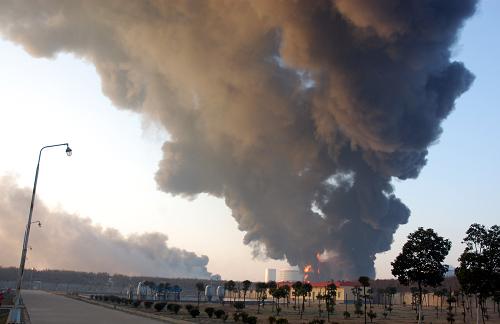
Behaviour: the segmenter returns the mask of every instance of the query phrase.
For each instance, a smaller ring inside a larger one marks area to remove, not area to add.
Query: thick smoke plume
[[[42,225],[41,229],[33,227],[30,238],[30,244],[34,249],[28,253],[27,267],[64,269],[118,273],[131,275],[206,278],[210,275],[207,271],[208,257],[202,256],[180,249],[167,246],[167,236],[160,233],[135,234],[125,237],[114,229],[104,229],[92,224],[90,220],[62,212],[51,212],[42,202],[36,201],[36,219],[41,221]],[[23,234],[25,229],[31,193],[30,188],[18,188],[11,177],[0,177],[0,241],[2,245],[0,258],[3,265],[18,266],[21,251]]]
[[[139,112],[162,123],[172,137],[163,147],[164,156],[156,176],[159,189],[186,197],[205,192],[225,199],[245,236],[245,243],[256,246],[256,252],[277,259],[285,258],[294,266],[312,264],[315,274],[330,279],[354,278],[360,275],[374,276],[375,254],[388,250],[397,227],[407,222],[410,210],[394,195],[391,178],[415,178],[425,164],[428,146],[436,141],[442,131],[440,125],[453,108],[455,99],[470,87],[473,77],[460,62],[452,62],[450,51],[465,20],[475,12],[476,0],[445,1],[433,0],[203,1],[50,1],[3,0],[0,4],[0,32],[7,38],[20,44],[34,56],[51,57],[60,52],[70,52],[93,63],[101,77],[103,91],[117,106]]]

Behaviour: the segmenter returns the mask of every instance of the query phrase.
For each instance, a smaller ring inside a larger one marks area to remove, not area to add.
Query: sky
[[[45,145],[69,142],[74,154],[68,159],[62,148],[44,151],[42,160],[37,195],[50,209],[71,213],[90,218],[94,224],[117,229],[125,235],[149,232],[161,232],[168,236],[169,245],[209,256],[208,271],[221,274],[223,278],[263,280],[265,267],[287,268],[287,262],[252,257],[252,248],[242,243],[244,236],[222,199],[203,194],[189,199],[159,191],[154,176],[162,156],[162,144],[169,136],[160,124],[137,113],[116,109],[111,101],[102,93],[101,81],[93,64],[69,54],[59,54],[52,59],[31,57],[18,45],[4,39],[0,41],[0,136],[2,147],[0,175],[13,175],[20,186],[31,187],[39,148]],[[461,61],[476,77],[472,87],[456,101],[455,111],[443,122],[444,133],[431,147],[427,163],[417,180],[393,180],[396,194],[411,210],[409,223],[398,228],[390,251],[378,255],[375,263],[377,278],[391,278],[390,263],[396,257],[409,234],[420,226],[433,228],[441,235],[451,240],[453,245],[446,262],[455,267],[463,247],[460,243],[468,226],[475,222],[490,226],[498,222],[500,211],[500,191],[496,188],[500,182],[500,130],[499,91],[497,79],[500,69],[497,59],[500,55],[500,40],[492,35],[500,28],[500,2],[493,0],[482,0],[475,16],[468,20],[453,50],[454,59]],[[34,238],[43,227],[32,232]],[[26,200],[26,216],[30,202]],[[38,253],[35,246],[30,253]]]

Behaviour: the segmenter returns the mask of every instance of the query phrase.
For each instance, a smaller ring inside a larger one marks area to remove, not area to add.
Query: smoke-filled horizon
[[[244,242],[253,246],[256,253],[303,267],[309,265],[317,278],[352,279],[364,274],[374,278],[374,256],[389,249],[398,226],[407,222],[411,211],[394,195],[391,179],[416,178],[425,165],[428,146],[435,142],[442,131],[440,124],[453,109],[455,99],[468,89],[474,77],[460,62],[451,61],[451,48],[464,21],[475,12],[476,0],[452,1],[362,1],[358,0],[304,1],[167,1],[82,1],[62,2],[49,0],[34,3],[29,1],[3,1],[0,5],[0,33],[38,57],[52,57],[59,52],[72,53],[93,63],[102,80],[102,90],[118,107],[135,111],[162,124],[172,137],[163,145],[163,159],[159,163],[156,180],[160,190],[187,197],[207,193],[224,199],[245,235]]]
[[[27,267],[62,269],[81,271],[105,272],[141,276],[155,276],[185,278],[207,278],[211,275],[207,270],[207,265],[209,260],[207,256],[200,256],[186,250],[168,246],[168,236],[162,233],[153,232],[124,236],[114,228],[103,228],[92,223],[90,219],[67,213],[63,211],[50,211],[41,200],[37,200],[35,204],[36,212],[36,220],[41,222],[42,229],[32,226],[30,241],[33,251],[29,251],[28,256]],[[31,198],[31,189],[18,187],[13,177],[3,175],[0,179],[0,236],[2,244],[1,263],[5,266],[19,266],[23,235],[26,225],[28,204]]]

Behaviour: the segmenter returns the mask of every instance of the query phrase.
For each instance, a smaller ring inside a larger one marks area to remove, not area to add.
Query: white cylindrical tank
[[[225,290],[224,286],[218,286],[216,290],[217,297],[218,297],[220,301],[223,301],[225,294]]]
[[[211,285],[207,285],[205,288],[205,295],[208,301],[212,301],[211,300],[213,296],[213,287]]]
[[[139,282],[138,286],[137,287],[137,292],[136,297],[137,295],[137,300],[145,300],[149,299],[149,298],[152,293],[151,288],[144,284],[144,282]]]

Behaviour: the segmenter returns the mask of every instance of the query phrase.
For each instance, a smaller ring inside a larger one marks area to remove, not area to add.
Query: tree
[[[362,309],[361,311],[362,303],[360,297],[361,292],[361,288],[360,288],[357,286],[356,286],[351,289],[351,290],[356,299],[355,302],[354,307],[355,305],[355,313],[359,319],[359,315],[363,313]]]
[[[252,282],[248,280],[244,280],[242,283],[242,289],[244,293],[243,300],[244,305],[246,301],[246,295],[251,286]]]
[[[256,298],[257,296],[258,306],[257,314],[261,313],[260,312],[260,304],[264,302],[264,298],[263,298],[266,292],[267,286],[268,285],[264,282],[258,282],[255,284]]]
[[[170,287],[170,284],[167,282],[162,282],[164,283],[160,283],[157,287],[157,293],[160,299],[167,300],[168,298],[168,291]]]
[[[281,287],[273,290],[272,295],[277,301],[276,310],[278,316],[281,309],[279,305],[279,301],[281,298],[285,298],[288,292],[283,288]]]
[[[326,304],[328,323],[330,320],[330,315],[334,310],[335,301],[337,288],[334,282],[332,280],[326,287],[326,291],[324,297]]]
[[[269,293],[273,298],[272,310],[274,311],[274,305],[275,307],[274,298],[274,292],[277,288],[277,283],[274,281],[269,281],[267,284],[267,285],[269,292]]]
[[[389,306],[388,308],[390,314],[392,311],[393,300],[394,296],[397,292],[397,288],[391,286],[386,288],[386,292],[389,297]]]
[[[305,309],[305,297],[309,295],[310,292],[312,292],[312,285],[309,283],[303,283],[299,291],[300,295],[301,297],[302,295],[302,301],[301,314],[300,312],[301,318],[300,316],[301,320]]]
[[[286,297],[285,295],[287,307],[288,309],[289,303],[289,297],[291,289],[289,285],[286,284],[281,287],[286,293]]]
[[[302,282],[300,281],[298,281],[294,283],[293,282],[292,287],[294,291],[294,301],[296,307],[297,305],[297,297],[299,296],[299,292],[302,286]]]
[[[230,280],[226,282],[224,286],[225,290],[226,291],[230,293],[230,295],[229,297],[231,301],[231,295],[234,291],[235,290],[236,284],[233,280]]]
[[[200,297],[201,293],[203,293],[205,289],[205,286],[203,282],[198,282],[196,283],[197,295],[198,299],[197,300],[198,306],[199,308],[200,301]]]
[[[408,240],[404,245],[402,251],[392,263],[392,274],[396,277],[401,284],[408,285],[416,283],[418,287],[419,300],[418,315],[418,323],[421,323],[422,291],[424,286],[437,287],[444,279],[444,274],[448,271],[448,266],[443,264],[443,262],[451,247],[451,242],[447,239],[441,237],[431,229],[424,229],[420,226],[418,230],[408,235]]]
[[[364,306],[364,310],[365,324],[367,323],[367,322],[366,301],[368,296],[367,297],[366,287],[369,287],[370,285],[370,278],[365,276],[360,276],[358,280],[361,285],[362,285],[363,289]]]
[[[494,296],[500,289],[500,227],[495,225],[488,229],[484,226],[479,224],[472,224],[466,232],[466,236],[463,241],[467,246],[459,259],[460,265],[456,268],[455,272],[463,291],[467,294],[475,294],[478,298],[484,324],[484,309],[487,298]]]

